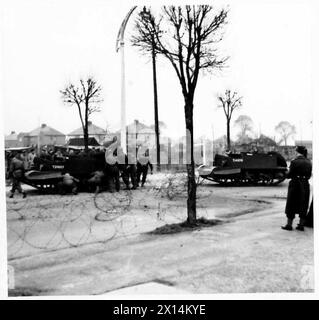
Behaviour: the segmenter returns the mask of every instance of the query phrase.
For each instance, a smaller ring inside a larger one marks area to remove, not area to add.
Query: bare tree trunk
[[[188,186],[187,193],[188,191],[187,208],[187,217],[188,215],[187,222],[190,224],[196,224],[196,187],[195,172],[194,155],[193,124],[193,101],[186,101],[185,108],[185,117],[187,134],[186,135],[187,166]]]
[[[154,50],[154,46],[153,44],[152,51],[152,58],[153,72],[153,76],[154,96],[154,106],[155,128],[156,142],[157,162],[157,171],[160,171],[160,139],[159,132],[158,113],[158,103],[157,86],[157,82],[156,63],[156,55]]]
[[[88,102],[86,102],[85,111],[85,116],[84,133],[84,141],[85,153],[88,154],[88,142],[89,138],[88,129]]]
[[[88,132],[88,128],[86,124],[84,131],[84,143],[85,153],[88,154],[88,137],[89,139]]]
[[[227,119],[227,149],[229,150],[231,149],[230,136],[230,121],[231,120]]]

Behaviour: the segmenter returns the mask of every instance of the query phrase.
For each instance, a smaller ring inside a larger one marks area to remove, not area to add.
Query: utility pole
[[[157,77],[156,62],[155,41],[155,37],[154,30],[151,31],[152,47],[152,60],[153,80],[154,102],[154,124],[156,140],[156,149],[157,171],[160,171],[160,137],[159,126],[158,107],[158,103],[157,82]],[[148,18],[149,19],[153,18],[152,17],[150,10],[147,10],[145,6],[143,8],[142,14]]]
[[[155,130],[156,140],[157,160],[157,171],[160,171],[160,134],[159,130],[158,109],[158,101],[157,86],[157,82],[156,61],[156,55],[154,47],[155,45],[154,33],[152,36],[152,44],[153,42],[152,49],[152,56],[153,76],[154,97],[154,114]]]

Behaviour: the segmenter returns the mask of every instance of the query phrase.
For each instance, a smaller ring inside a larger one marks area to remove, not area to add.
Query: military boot
[[[305,221],[303,218],[300,218],[299,224],[296,226],[296,230],[300,231],[304,231],[304,227]]]
[[[292,231],[293,229],[292,227],[293,219],[289,219],[288,217],[287,222],[287,224],[286,225],[281,227],[283,230]]]

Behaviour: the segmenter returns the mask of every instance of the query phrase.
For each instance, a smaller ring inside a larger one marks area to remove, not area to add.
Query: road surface
[[[223,187],[213,183],[202,183],[198,188],[198,217],[220,220],[220,224],[183,232],[167,234],[155,234],[150,232],[163,225],[182,222],[186,219],[184,180],[179,176],[156,174],[150,178],[145,188],[130,192],[122,191],[118,194],[102,193],[96,197],[92,194],[82,193],[77,196],[41,195],[29,189],[27,199],[17,198],[7,200],[8,233],[8,263],[14,271],[14,289],[9,291],[11,295],[82,295],[143,293],[143,289],[126,290],[133,287],[146,288],[145,294],[159,293],[159,289],[153,284],[158,284],[161,292],[166,294],[187,292],[193,294],[204,293],[313,292],[313,230],[307,228],[304,232],[280,230],[280,226],[285,223],[284,211],[287,183],[271,187]]]

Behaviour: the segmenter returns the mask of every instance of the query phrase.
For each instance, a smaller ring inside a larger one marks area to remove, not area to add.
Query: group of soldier
[[[139,186],[144,187],[146,180],[149,167],[153,175],[153,166],[150,161],[142,163],[138,160],[136,164],[130,164],[126,163],[122,164],[117,163],[113,164],[106,164],[104,169],[94,171],[88,179],[81,181],[68,173],[65,173],[62,180],[58,184],[59,193],[64,194],[71,191],[73,194],[77,194],[79,184],[86,185],[89,191],[92,192],[99,193],[104,188],[111,192],[120,190],[120,176],[125,184],[125,190],[136,190]]]
[[[88,158],[95,156],[102,156],[104,165],[97,170],[91,173],[91,175],[80,180],[76,177],[72,176],[69,172],[64,172],[61,179],[56,186],[59,193],[64,194],[71,192],[76,195],[80,186],[84,187],[92,192],[98,193],[104,189],[120,191],[120,177],[122,178],[126,189],[136,189],[140,186],[143,187],[146,181],[147,175],[150,167],[151,175],[153,172],[153,166],[149,158],[148,149],[133,162],[129,162],[128,156],[123,153],[123,157],[124,161],[118,161],[117,155],[118,149],[116,151],[112,151],[113,161],[106,161],[106,151],[94,151],[94,156],[92,150],[87,155]],[[46,160],[53,160],[47,158],[48,153],[43,152],[39,155],[35,155],[33,151],[26,155],[22,153],[17,153],[10,160],[8,174],[12,181],[12,186],[9,197],[13,198],[15,191],[23,194],[23,198],[27,196],[20,183],[24,180],[24,172],[30,169],[41,170],[46,170]],[[59,149],[53,155],[56,161],[65,160],[64,156]],[[33,155],[31,164],[26,165],[26,160],[29,154]],[[76,158],[81,155],[74,155]],[[70,157],[74,156],[68,155]]]

